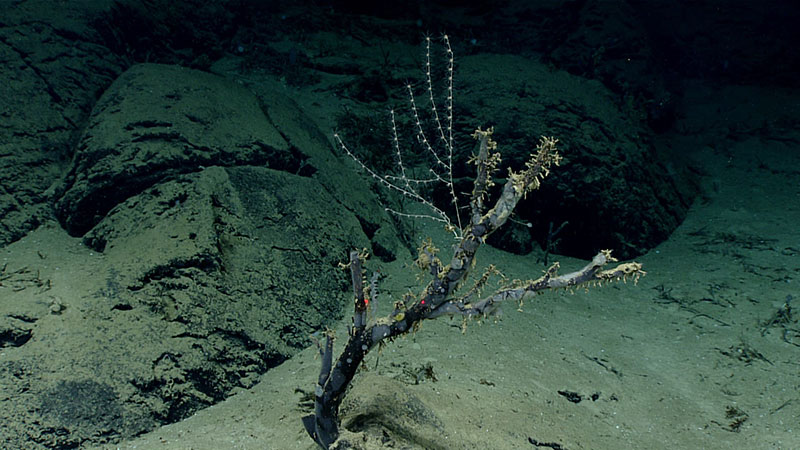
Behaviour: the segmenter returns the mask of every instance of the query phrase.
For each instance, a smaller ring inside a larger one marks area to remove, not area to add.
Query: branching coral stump
[[[366,313],[368,297],[375,299],[375,280],[365,287],[362,265],[364,255],[352,251],[347,266],[351,273],[354,296],[354,315],[347,342],[335,363],[333,357],[333,334],[329,331],[321,348],[322,366],[315,391],[315,414],[304,418],[304,423],[311,437],[323,448],[328,449],[339,437],[339,408],[347,389],[366,355],[379,343],[406,333],[424,321],[444,315],[469,317],[490,315],[505,301],[521,302],[525,295],[560,288],[571,288],[629,279],[636,281],[645,274],[640,263],[631,262],[605,268],[616,261],[609,250],[601,250],[583,269],[563,275],[558,274],[559,264],[555,263],[539,278],[528,280],[514,280],[486,297],[479,298],[480,288],[473,288],[463,295],[458,288],[467,285],[467,276],[475,265],[476,252],[489,236],[506,222],[521,199],[539,187],[542,181],[561,160],[555,138],[543,136],[520,172],[510,171],[498,197],[489,209],[488,190],[493,185],[492,176],[501,161],[497,143],[492,139],[493,129],[478,129],[471,136],[478,141],[477,152],[471,159],[476,171],[469,203],[469,219],[463,223],[460,217],[454,221],[419,192],[420,181],[409,178],[402,164],[401,152],[396,131],[394,141],[399,175],[379,175],[354,157],[337,133],[335,138],[340,147],[383,186],[403,193],[432,210],[430,218],[442,222],[457,238],[449,263],[441,262],[431,241],[426,241],[420,248],[419,266],[429,273],[430,279],[418,295],[407,298],[407,302],[398,302],[392,314],[368,322]],[[429,88],[432,121],[443,149],[435,149],[420,125],[416,141],[436,156],[431,173],[450,190],[454,204],[459,203],[452,185],[452,98],[453,54],[446,35],[444,40],[448,61],[447,65],[446,114],[440,115],[433,97],[430,64],[430,39],[426,40],[426,84]],[[420,114],[412,90],[409,86],[411,116],[420,124]],[[472,286],[481,287],[486,281],[481,276]],[[373,291],[371,295],[366,295],[366,289]],[[391,117],[394,128],[394,112]]]

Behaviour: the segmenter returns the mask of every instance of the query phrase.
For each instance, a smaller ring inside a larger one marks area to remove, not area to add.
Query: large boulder
[[[459,98],[461,113],[471,125],[493,126],[504,164],[519,169],[534,149],[541,135],[558,137],[563,160],[561,166],[553,169],[540,190],[528,195],[517,207],[514,221],[494,236],[490,243],[511,251],[530,250],[533,242],[558,253],[587,258],[601,249],[613,249],[617,257],[632,258],[663,242],[684,218],[694,194],[691,178],[679,164],[657,151],[644,118],[617,102],[614,94],[600,83],[553,70],[535,60],[509,55],[474,55],[462,59],[458,71],[464,93]],[[485,69],[488,67],[503,67],[502,71]]]
[[[296,172],[305,157],[290,146],[265,116],[252,93],[217,76],[177,66],[152,64],[135,65],[120,76],[97,103],[73,159],[73,164],[65,180],[63,194],[56,204],[56,211],[64,227],[73,235],[82,235],[98,223],[115,206],[168,178],[198,171],[207,166],[259,165]]]
[[[281,90],[262,86],[258,97],[241,86],[209,73],[168,65],[141,64],[122,74],[99,99],[81,136],[69,171],[54,192],[56,211],[62,225],[85,245],[69,263],[71,278],[65,283],[21,290],[18,301],[8,303],[0,316],[0,334],[10,347],[8,366],[0,371],[0,386],[25,386],[4,401],[0,431],[3,446],[71,447],[128,437],[183,418],[230,395],[235,389],[251,387],[259,375],[311,343],[311,334],[340,318],[348,297],[348,275],[337,267],[353,248],[369,248],[388,260],[403,249],[384,210],[339,162],[323,134]],[[50,294],[45,303],[37,299],[44,290]],[[23,286],[27,272],[19,272]],[[87,398],[82,407],[75,398]]]

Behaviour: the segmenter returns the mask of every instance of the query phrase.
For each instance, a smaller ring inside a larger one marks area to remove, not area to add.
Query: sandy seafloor
[[[417,445],[395,442],[395,448],[512,449],[540,448],[585,449],[800,449],[800,221],[800,138],[796,132],[779,138],[762,133],[723,139],[716,145],[701,144],[687,152],[703,172],[703,188],[686,219],[667,241],[639,259],[648,273],[637,285],[620,283],[578,292],[547,293],[527,300],[521,312],[509,304],[500,322],[471,323],[462,335],[460,320],[441,319],[425,323],[418,332],[398,340],[368,357],[368,368],[357,379],[347,399],[373,412],[365,426],[374,434],[383,426]],[[189,418],[109,449],[315,449],[302,424],[301,391],[313,391],[320,364],[315,348],[309,348],[263,376],[261,383]],[[68,283],[76,298],[102,280],[92,280],[92,267],[103,260],[52,224],[1,250],[0,257],[17,265],[38,265],[55,284]],[[479,264],[495,263],[508,278],[536,278],[544,268],[536,259],[485,248],[479,254]],[[380,287],[388,296],[419,285],[405,260],[380,267],[386,276]],[[697,144],[689,124],[685,139],[672,142],[677,152]],[[559,257],[563,272],[580,268],[586,262]],[[788,320],[770,322],[788,302],[792,315]],[[584,399],[574,404],[558,391],[579,393]],[[47,251],[46,265],[36,257],[39,250]],[[426,375],[425,366],[432,368],[436,381]],[[337,333],[345,337],[346,318]],[[392,299],[384,299],[382,306],[388,309]],[[371,438],[366,447],[379,448]],[[441,234],[435,228],[424,233]]]

